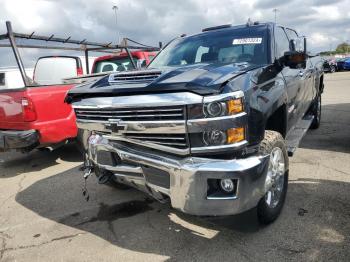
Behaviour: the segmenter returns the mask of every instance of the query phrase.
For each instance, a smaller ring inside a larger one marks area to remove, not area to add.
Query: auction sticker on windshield
[[[234,45],[251,44],[261,44],[262,42],[262,38],[243,38],[239,39],[234,39],[232,44]]]

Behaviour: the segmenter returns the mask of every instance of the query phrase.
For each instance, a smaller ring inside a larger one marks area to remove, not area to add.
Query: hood
[[[225,64],[201,64],[203,63],[180,67],[169,67],[158,69],[149,69],[138,71],[133,71],[114,73],[99,80],[93,83],[78,86],[69,92],[66,101],[69,103],[81,98],[88,97],[119,95],[130,95],[152,93],[179,92],[187,91],[202,95],[207,95],[220,93],[222,86],[229,80],[246,72],[257,68],[257,66],[253,66],[247,63]],[[139,76],[147,76],[150,75],[157,76],[151,81],[147,80],[141,81]],[[110,77],[114,77],[119,80],[110,82]]]

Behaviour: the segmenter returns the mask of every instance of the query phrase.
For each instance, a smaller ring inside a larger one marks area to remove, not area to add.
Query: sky
[[[292,0],[286,1],[274,0],[169,0],[23,0],[0,0],[0,34],[5,33],[5,21],[11,21],[14,32],[29,33],[34,31],[41,35],[49,35],[54,34],[58,37],[66,37],[71,36],[75,39],[87,39],[91,41],[106,42],[116,42],[118,31],[121,37],[127,37],[149,45],[157,46],[159,41],[165,43],[171,39],[182,34],[193,34],[199,32],[206,27],[225,24],[239,24],[246,23],[249,18],[254,21],[274,21],[274,15],[273,8],[277,9],[277,22],[295,29],[301,34],[307,36],[309,49],[316,52],[333,49],[341,42],[350,41],[350,0]],[[0,48],[0,66],[14,65],[14,59],[10,49]],[[36,57],[43,54],[36,50],[21,49],[26,66],[32,66]],[[115,14],[112,8],[114,4],[118,6],[116,26]]]

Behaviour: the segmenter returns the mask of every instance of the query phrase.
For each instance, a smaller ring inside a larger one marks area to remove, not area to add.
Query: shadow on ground
[[[331,104],[322,106],[322,116],[320,128],[316,130],[309,130],[307,134],[303,139],[300,145],[301,148],[313,149],[320,150],[340,152],[346,153],[350,153],[350,103],[345,103],[341,104]]]
[[[350,199],[349,194],[340,195],[336,192],[350,192],[350,183],[319,180],[297,180],[290,183],[286,206],[280,218],[273,224],[264,228],[259,227],[255,218],[255,210],[236,216],[221,218],[199,218],[183,214],[174,210],[167,204],[163,205],[148,198],[132,189],[122,191],[103,186],[98,186],[92,177],[88,184],[91,199],[88,203],[82,199],[80,187],[82,181],[80,176],[73,175],[80,171],[76,168],[65,172],[36,182],[16,195],[17,202],[41,216],[62,224],[84,231],[89,232],[108,241],[114,245],[137,252],[157,254],[169,257],[169,261],[204,261],[224,261],[234,258],[239,261],[244,260],[265,260],[269,261],[272,257],[278,260],[286,259],[305,260],[333,260],[333,254],[337,253],[337,259],[346,261],[350,254],[349,248],[350,224]],[[40,235],[45,232],[35,232]]]
[[[52,151],[46,150],[34,150],[28,153],[10,152],[0,153],[0,170],[4,168],[4,172],[0,172],[0,179],[3,178],[13,177],[28,172],[33,172],[38,171],[54,166],[58,164],[57,160],[60,159],[64,161],[71,162],[82,162],[82,155],[77,148],[75,144],[72,143],[58,148]],[[11,172],[6,172],[5,173],[6,169],[11,169]]]

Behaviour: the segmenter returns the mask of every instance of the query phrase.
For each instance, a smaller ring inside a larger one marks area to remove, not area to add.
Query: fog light
[[[234,184],[232,180],[230,179],[221,179],[220,181],[220,185],[221,189],[227,193],[231,193],[233,192],[235,188],[234,189]]]

